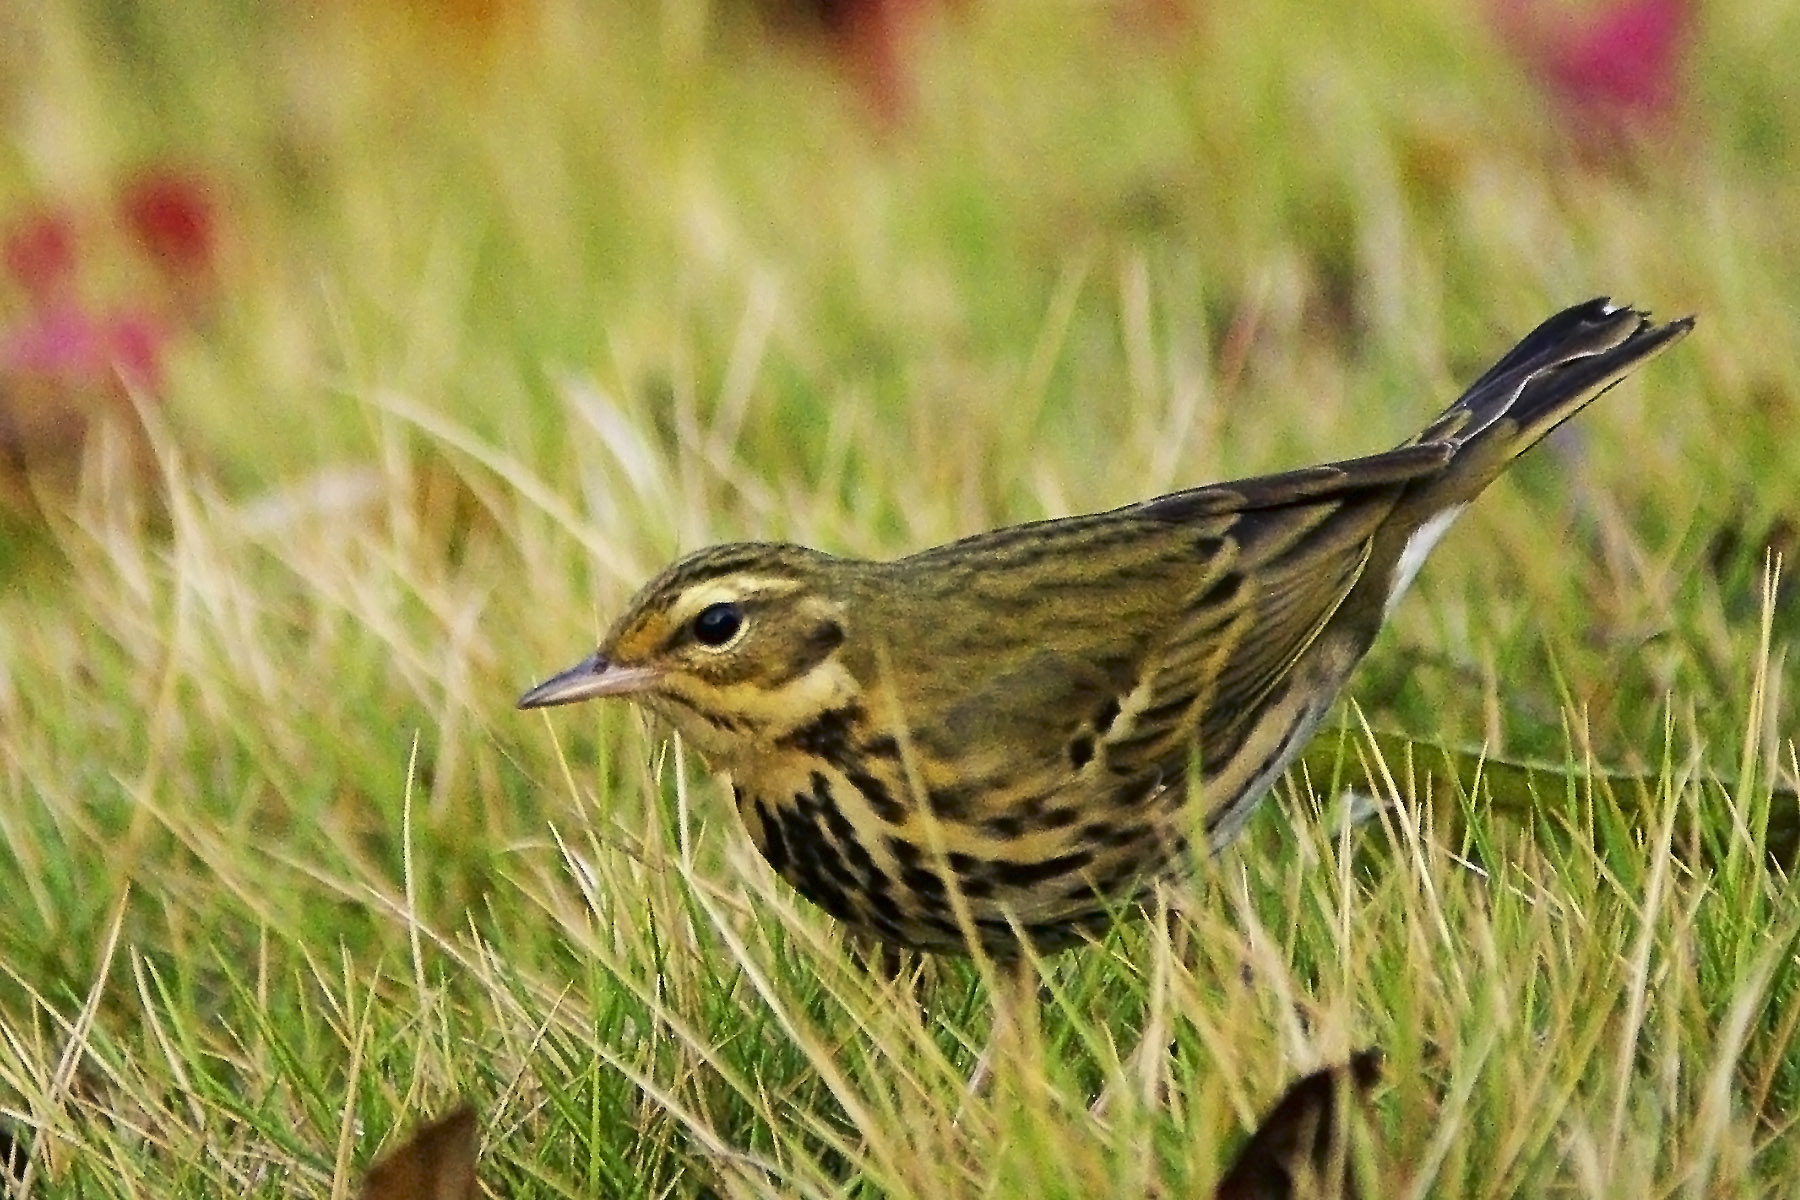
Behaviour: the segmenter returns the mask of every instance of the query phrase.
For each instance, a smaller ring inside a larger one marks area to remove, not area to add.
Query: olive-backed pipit
[[[997,529],[889,562],[856,561],[789,544],[728,544],[680,559],[643,587],[588,659],[524,694],[524,708],[615,696],[637,701],[664,718],[733,782],[737,811],[766,860],[799,892],[847,925],[888,944],[935,952],[965,952],[973,942],[995,959],[1017,959],[1022,939],[1050,951],[1098,930],[1191,858],[1190,779],[1197,773],[1206,847],[1228,843],[1309,739],[1432,547],[1464,507],[1523,452],[1644,361],[1687,333],[1692,318],[1656,326],[1642,313],[1597,299],[1548,319],[1412,440],[1383,454],[1165,495],[1111,511]]]

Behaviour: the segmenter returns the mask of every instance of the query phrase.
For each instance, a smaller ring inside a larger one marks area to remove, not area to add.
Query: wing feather
[[[1121,738],[1105,747],[1111,769],[1122,777],[1137,777],[1151,771],[1179,772],[1197,743],[1203,770],[1235,752],[1267,697],[1276,692],[1357,583],[1367,563],[1375,534],[1398,492],[1361,494],[1337,500],[1281,510],[1280,529],[1270,530],[1267,511],[1244,518],[1261,526],[1250,535],[1228,534],[1256,552],[1244,554],[1227,587],[1216,581],[1199,594],[1149,659]]]

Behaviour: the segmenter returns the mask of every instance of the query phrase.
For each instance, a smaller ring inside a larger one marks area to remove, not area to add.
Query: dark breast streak
[[[997,959],[1017,956],[1022,936],[1043,952],[1075,945],[1129,914],[1151,880],[1186,865],[1185,813],[1167,802],[1160,778],[1108,781],[1104,801],[1083,803],[1073,788],[1029,800],[1002,814],[980,797],[931,795],[928,807],[916,803],[894,738],[869,734],[860,709],[835,710],[783,739],[774,752],[737,771],[736,806],[752,839],[776,873],[825,911],[890,943],[938,953],[967,953],[969,934]]]
[[[1075,945],[1131,913],[1156,880],[1190,869],[1188,835],[1192,830],[1183,762],[1123,776],[1099,769],[1072,772],[1069,784],[1044,795],[998,798],[1005,781],[932,790],[918,803],[896,738],[872,731],[863,708],[853,705],[822,714],[737,770],[734,792],[741,819],[767,862],[796,890],[830,914],[889,943],[937,953],[966,953],[970,934],[995,958],[1015,957],[1022,937],[1044,952]],[[1214,852],[1232,839],[1310,737],[1364,648],[1353,639],[1325,637],[1264,703],[1261,714],[1209,763],[1201,749],[1206,841]],[[1113,704],[1094,717],[1101,729],[1118,715]]]
[[[993,859],[952,850],[939,854],[899,830],[871,834],[867,820],[872,814],[841,771],[814,770],[810,788],[772,793],[736,785],[738,808],[752,839],[773,869],[801,894],[833,916],[888,943],[936,953],[968,953],[963,920],[987,953],[1002,960],[1018,956],[1021,935],[1044,951],[1065,948],[1106,927],[1115,918],[1110,905],[1101,901],[1089,869],[1097,860],[1097,851],[1079,850],[1030,863]],[[1063,900],[1046,913],[1040,897],[1046,892]]]

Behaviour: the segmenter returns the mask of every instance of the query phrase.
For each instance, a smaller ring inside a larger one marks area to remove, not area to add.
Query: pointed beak
[[[612,663],[597,652],[588,658],[527,691],[517,702],[518,709],[529,709],[560,705],[601,697],[634,695],[646,690],[660,675],[653,668],[624,666]]]

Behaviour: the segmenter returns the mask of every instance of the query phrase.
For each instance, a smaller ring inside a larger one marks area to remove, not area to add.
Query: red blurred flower
[[[126,183],[119,191],[119,209],[126,225],[142,247],[158,263],[176,274],[193,275],[210,272],[214,264],[217,244],[215,206],[209,190],[199,178],[167,170],[149,170]]]
[[[5,239],[3,254],[6,269],[19,283],[35,303],[42,305],[64,297],[73,288],[76,265],[75,251],[76,235],[73,221],[63,213],[45,210],[31,216],[12,230]]]
[[[1494,0],[1493,18],[1501,32],[1582,133],[1607,137],[1627,136],[1652,130],[1673,114],[1681,94],[1680,70],[1694,24],[1693,0],[1616,0],[1580,14],[1550,15],[1543,10],[1540,0]]]

